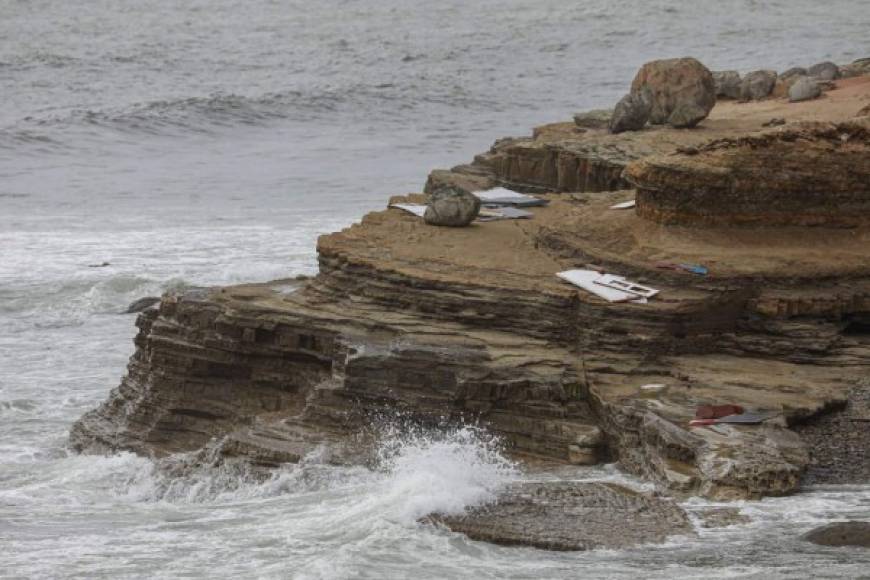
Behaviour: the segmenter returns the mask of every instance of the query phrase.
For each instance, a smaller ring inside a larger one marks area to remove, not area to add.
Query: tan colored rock
[[[817,225],[847,227],[870,224],[870,122],[862,117],[838,124],[812,123],[794,124],[741,138],[714,141],[698,149],[697,153],[650,157],[627,166],[625,177],[638,188],[637,214],[662,223],[757,225]]]
[[[636,93],[645,90],[650,92],[652,104],[649,121],[654,124],[669,124],[671,116],[677,108],[690,106],[704,112],[704,118],[716,104],[716,86],[712,73],[702,64],[692,57],[652,61],[642,66],[632,82],[631,92]]]

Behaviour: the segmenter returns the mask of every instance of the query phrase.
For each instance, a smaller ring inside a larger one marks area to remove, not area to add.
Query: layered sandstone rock
[[[838,124],[806,122],[734,139],[715,140],[699,148],[671,155],[649,157],[628,166],[624,177],[638,189],[637,206],[639,215],[662,222],[684,224],[799,225],[853,227],[870,223],[870,121],[864,117]]]
[[[870,233],[866,218],[867,122],[849,119],[864,105],[870,84],[861,77],[844,80],[822,100],[790,104],[770,102],[718,105],[703,125],[691,133],[661,126],[619,136],[567,122],[541,127],[529,138],[501,140],[471,164],[430,174],[427,190],[449,182],[471,191],[499,185],[540,193],[550,205],[534,209],[534,219],[478,223],[462,228],[437,228],[395,208],[371,213],[354,226],[318,239],[319,273],[315,278],[171,293],[137,317],[136,350],[120,385],[103,405],[85,415],[72,429],[71,444],[81,451],[130,450],[156,457],[208,447],[216,456],[268,467],[296,460],[324,446],[330,462],[367,463],[380,421],[398,414],[406,421],[434,425],[473,420],[500,436],[516,458],[578,464],[612,461],[672,493],[726,499],[793,493],[810,465],[816,482],[826,482],[819,439],[836,439],[848,424],[833,420],[814,430],[820,415],[845,408],[870,367]],[[598,485],[559,484],[542,492],[523,490],[448,525],[489,540],[570,549],[656,540],[685,529],[684,514],[663,500]],[[559,280],[555,272],[590,264],[661,290],[648,304],[606,302]],[[734,404],[771,414],[764,424],[689,427],[697,405]],[[591,517],[588,529],[552,512],[549,499],[564,513],[573,510]],[[658,267],[662,264],[705,264],[707,276]],[[781,130],[760,131],[772,116],[786,119]],[[734,228],[749,213],[766,227]],[[629,173],[641,189],[629,190],[621,172],[633,160]],[[637,196],[637,212],[609,209]],[[851,209],[844,211],[820,193],[823,188]],[[423,202],[417,193],[390,201]],[[555,517],[559,525],[545,531],[541,522]],[[704,227],[668,226],[670,220]],[[614,534],[594,533],[612,525]]]

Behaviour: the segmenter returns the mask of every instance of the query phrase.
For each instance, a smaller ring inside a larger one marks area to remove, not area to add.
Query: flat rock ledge
[[[715,142],[745,142],[750,163],[753,143],[761,159],[770,138],[777,148],[789,134],[818,154],[813,162],[826,166],[841,145],[804,138],[804,122],[830,124],[837,132],[868,104],[870,76],[843,79],[821,99],[797,103],[780,100],[717,104],[707,119],[690,131],[659,127],[618,135],[568,122],[538,128],[530,138],[502,140],[467,166],[430,175],[429,188],[452,181],[468,190],[499,184],[537,193],[550,204],[533,209],[533,219],[475,222],[464,228],[434,227],[396,208],[371,213],[359,223],[318,239],[319,274],[314,278],[172,292],[137,316],[136,348],[121,383],[101,406],[85,414],[71,429],[70,446],[81,451],[131,450],[154,458],[213,446],[216,454],[268,467],[295,461],[326,444],[337,449],[334,461],[365,463],[364,455],[346,442],[363,441],[377,418],[393,413],[422,422],[475,421],[497,435],[515,458],[581,465],[617,461],[622,469],[655,483],[676,497],[698,495],[719,500],[755,498],[797,492],[809,467],[813,484],[867,478],[865,437],[849,435],[864,426],[865,407],[853,395],[870,370],[870,224],[860,220],[847,229],[833,224],[734,227],[729,223],[671,225],[644,215],[641,200],[622,175],[628,164]],[[661,290],[648,304],[606,302],[556,278],[556,272],[591,265]],[[762,425],[689,426],[697,405],[734,404],[772,416]],[[565,503],[594,501],[576,490],[560,492]],[[660,265],[704,264],[706,276]],[[773,118],[784,121],[778,138],[763,132]],[[611,210],[612,205],[636,199],[637,211]],[[392,200],[425,203],[425,195],[415,193]],[[838,162],[843,175],[821,175],[847,181],[856,176]],[[727,157],[731,145],[708,153]],[[867,159],[861,140],[857,163]],[[850,442],[846,453],[831,442]],[[812,421],[837,412],[837,420]]]
[[[475,508],[460,516],[431,516],[430,520],[444,525],[453,531],[464,533],[471,539],[504,545],[527,546],[541,549],[563,551],[579,551],[595,549],[622,549],[644,544],[662,543],[673,535],[694,535],[694,530],[686,514],[674,501],[639,492],[611,483],[544,482],[515,484],[504,491],[494,503]]]

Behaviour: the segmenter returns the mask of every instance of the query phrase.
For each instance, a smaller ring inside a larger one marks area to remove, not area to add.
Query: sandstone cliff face
[[[516,456],[577,464],[617,460],[624,469],[657,482],[673,492],[731,500],[795,491],[814,451],[790,427],[842,406],[870,366],[870,335],[862,324],[870,314],[870,230],[862,225],[856,229],[796,228],[669,227],[638,213],[609,210],[612,204],[634,198],[635,192],[622,190],[621,169],[632,160],[694,146],[759,128],[770,108],[734,121],[711,115],[696,131],[645,130],[629,138],[561,124],[542,128],[530,139],[501,141],[469,166],[430,175],[429,186],[451,182],[473,189],[502,183],[523,191],[574,191],[544,195],[550,206],[534,209],[534,219],[481,223],[464,228],[436,228],[396,209],[368,214],[361,223],[318,240],[320,272],[316,279],[196,290],[164,296],[158,308],[139,314],[136,348],[123,381],[106,402],[74,424],[70,442],[79,450],[129,449],[156,456],[213,445],[225,457],[240,457],[265,466],[295,461],[315,447],[327,444],[332,462],[366,462],[374,424],[389,414],[424,423],[477,421],[503,437]],[[560,281],[554,273],[591,263],[661,290],[649,304],[610,304]],[[688,426],[697,404],[731,403],[777,415],[762,425]],[[656,267],[660,262],[705,264],[711,271],[706,277]],[[777,137],[752,137],[737,148],[783,143],[786,130]],[[793,111],[816,114],[818,103],[797,103]],[[822,149],[851,147],[826,141]]]
[[[625,171],[625,178],[637,188],[637,207],[640,215],[660,222],[689,225],[731,224],[768,226],[781,225],[853,227],[870,223],[870,118],[863,117],[841,123],[801,123],[740,138],[715,140],[699,148],[679,151],[675,154],[649,157],[630,164]]]

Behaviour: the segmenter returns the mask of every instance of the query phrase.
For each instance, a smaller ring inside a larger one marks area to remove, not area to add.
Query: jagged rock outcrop
[[[520,545],[558,551],[579,551],[599,548],[620,549],[646,543],[660,543],[673,535],[695,535],[686,513],[672,501],[613,484],[603,483],[583,483],[545,482],[516,484],[501,494],[497,502],[472,509],[469,513],[457,516],[434,516],[433,520],[474,539],[505,545]]]
[[[870,224],[870,125],[864,117],[838,124],[806,122],[734,139],[715,140],[697,149],[683,153],[645,158],[627,167],[625,177],[638,188],[637,210],[640,215],[664,223],[697,224],[815,225],[850,227]]]
[[[209,447],[218,456],[268,467],[292,461],[326,445],[328,461],[365,464],[377,435],[374,424],[396,414],[418,424],[475,421],[500,436],[515,457],[585,465],[609,460],[673,493],[723,499],[750,498],[795,492],[805,474],[815,482],[835,481],[819,457],[822,439],[841,439],[855,395],[870,366],[870,229],[867,222],[867,117],[849,120],[864,102],[870,82],[847,79],[824,100],[795,103],[725,103],[695,132],[657,126],[626,135],[564,123],[541,127],[529,138],[501,140],[469,165],[430,174],[429,190],[450,181],[472,190],[503,184],[538,193],[550,203],[533,209],[534,219],[477,223],[465,228],[436,228],[396,208],[372,213],[351,227],[318,239],[319,274],[313,278],[170,293],[137,317],[136,349],[124,378],[106,402],[73,425],[70,444],[83,452],[126,449],[154,456]],[[593,530],[616,526],[600,541],[657,540],[684,527],[684,515],[662,500],[605,487],[566,485],[551,497],[562,512],[602,506],[627,516],[619,523],[603,512],[582,530],[541,502],[514,495],[457,523],[474,536],[495,520],[503,522],[494,541],[513,541],[525,521],[531,530],[552,516],[559,526],[526,535],[527,545],[594,547]],[[590,265],[655,287],[661,293],[648,303],[610,303],[559,280],[555,272]],[[690,426],[697,405],[733,404],[770,414],[763,424]],[[705,264],[707,275],[659,267],[663,264]],[[788,120],[780,129],[758,132],[773,114]],[[636,196],[637,212],[609,209]],[[624,167],[639,189],[630,191],[622,176]],[[393,201],[424,202],[423,194]],[[749,221],[766,227],[734,228]],[[667,227],[670,221],[699,227]]]
[[[643,65],[636,75],[631,86],[631,94],[648,93],[651,105],[649,122],[653,124],[668,124],[679,127],[693,126],[705,118],[716,103],[716,85],[711,71],[693,57],[651,61]],[[682,111],[678,118],[673,116],[676,111]],[[686,113],[692,111],[691,116]]]

